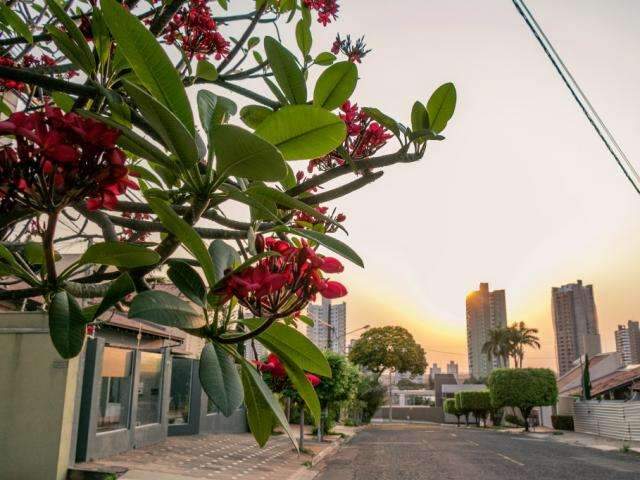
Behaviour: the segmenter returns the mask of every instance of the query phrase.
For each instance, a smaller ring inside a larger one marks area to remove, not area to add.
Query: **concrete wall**
[[[47,314],[40,312],[14,312],[0,314],[0,478],[15,480],[63,480],[74,455],[74,440],[77,391],[81,382],[82,364],[81,357],[69,360],[63,360],[55,350],[49,338]]]
[[[444,413],[442,408],[438,407],[414,406],[407,406],[403,407],[393,407],[392,412],[392,420],[401,421],[425,421],[443,423],[444,421]],[[389,420],[389,408],[385,406],[378,409],[374,415],[374,419],[384,421]]]

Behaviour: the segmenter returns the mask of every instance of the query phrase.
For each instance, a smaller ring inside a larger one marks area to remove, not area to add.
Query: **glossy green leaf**
[[[186,262],[179,260],[168,260],[169,268],[167,272],[168,277],[179,290],[184,295],[199,306],[204,306],[204,300],[206,293],[206,288],[198,272]]]
[[[213,264],[206,248],[201,238],[196,231],[175,212],[167,202],[156,197],[147,196],[147,200],[149,204],[162,223],[164,227],[177,237],[184,246],[194,257],[199,263],[210,285],[215,284],[215,276]]]
[[[62,358],[69,359],[78,355],[81,351],[83,347],[86,330],[85,320],[82,311],[75,298],[65,291],[61,291],[54,294],[48,311],[50,336],[54,346]]]
[[[337,116],[322,108],[308,105],[294,105],[284,107],[268,117],[258,126],[255,133],[277,147],[282,153],[286,160],[298,160],[316,158],[320,157],[330,152],[343,143],[346,137],[346,127],[343,121]]]
[[[279,403],[254,366],[249,363],[245,358],[240,357],[242,372],[242,380],[244,392],[244,396],[248,420],[251,430],[260,446],[264,446],[270,435],[273,425],[272,418],[274,417],[283,428],[297,449],[293,433],[290,428],[289,424]]]
[[[430,123],[430,129],[437,133],[439,133],[444,130],[448,122],[452,117],[455,110],[457,95],[455,87],[452,83],[446,83],[437,88],[431,96],[427,103],[427,110]]]
[[[157,264],[160,260],[160,255],[152,250],[140,245],[112,241],[108,242],[98,243],[90,246],[78,261],[80,265],[85,264],[95,264],[115,266],[119,268],[135,268]]]
[[[263,80],[270,90],[281,104],[286,105],[290,103],[277,85],[268,78],[263,76]]]
[[[219,282],[225,275],[225,270],[235,268],[240,262],[240,257],[234,248],[222,240],[216,238],[209,246],[208,250],[214,264],[216,282]]]
[[[137,17],[126,10],[115,0],[101,0],[102,11],[104,20],[117,42],[119,48],[127,59],[137,77],[153,96],[169,109],[183,123],[192,137],[195,131],[192,111],[179,73],[168,56],[164,49],[154,36],[141,22]]]
[[[335,64],[325,70],[319,77],[314,90],[313,105],[330,110],[340,107],[345,101],[349,99],[355,90],[358,78],[358,71],[356,66],[353,62],[344,61]]]
[[[334,237],[312,230],[292,228],[288,227],[276,227],[273,231],[279,231],[300,236],[316,242],[346,259],[363,268],[365,267],[362,259],[353,249],[343,242]]]
[[[58,48],[73,64],[87,73],[91,73],[95,68],[95,62],[91,63],[85,55],[81,48],[76,45],[64,31],[52,26],[48,26],[47,31]],[[89,57],[94,61],[93,60],[93,56]]]
[[[413,106],[411,114],[412,129],[414,132],[417,131],[424,130],[429,128],[429,119],[427,111],[424,105],[418,101],[416,101]]]
[[[240,117],[243,122],[250,128],[255,129],[269,116],[274,113],[274,111],[266,107],[259,105],[247,105],[240,110]]]
[[[298,104],[304,104],[307,99],[307,91],[305,79],[302,71],[298,66],[295,56],[274,38],[267,36],[264,40],[264,48],[274,76],[278,84],[281,88],[285,96],[291,103]]]
[[[224,349],[218,345],[207,342],[202,351],[199,363],[199,374],[200,382],[205,392],[209,398],[220,410],[222,414],[228,417],[233,414],[242,403],[244,398],[242,384],[238,370],[230,354]]]
[[[210,142],[213,146],[217,158],[216,168],[218,175],[225,177],[232,175],[258,181],[278,181],[286,176],[286,168],[284,160],[279,150],[270,143],[258,136],[237,126],[228,124],[213,126],[210,131]]]
[[[0,19],[4,21],[4,23],[8,25],[19,35],[26,39],[29,43],[33,43],[33,36],[28,26],[17,13],[12,10],[12,9],[3,2],[0,5]]]
[[[329,52],[322,52],[316,56],[313,62],[317,64],[317,65],[326,66],[330,65],[336,60],[336,56],[333,54]]]
[[[285,359],[290,363],[296,365],[304,371],[327,377],[331,377],[331,369],[324,355],[312,341],[299,331],[282,323],[275,323],[266,330],[258,335],[257,338],[267,349],[275,353]],[[264,320],[260,318],[251,318],[242,320],[252,331],[261,325]]]
[[[125,297],[135,291],[135,286],[129,274],[125,272],[122,274],[111,283],[101,302],[93,312],[92,316],[89,320],[95,319],[115,305]]]
[[[184,166],[188,168],[197,163],[199,159],[199,155],[194,136],[189,131],[179,118],[167,107],[140,88],[132,83],[127,81],[122,81],[127,92],[135,102],[142,113],[145,119],[154,130],[162,139],[168,149],[176,155]]]
[[[69,113],[72,109],[75,101],[73,97],[62,92],[53,91],[51,93],[51,97],[54,101],[56,105],[62,109],[65,113]]]
[[[211,63],[205,60],[200,60],[202,61],[198,61],[196,71],[196,76],[203,79],[210,81],[215,81],[218,77],[218,72],[215,66]]]
[[[102,16],[100,9],[94,7],[91,14],[91,25],[93,40],[100,63],[104,65],[109,58],[111,53],[112,42],[110,37],[109,30]]]
[[[297,44],[304,57],[309,55],[312,45],[312,36],[310,28],[310,25],[303,20],[301,20],[297,23],[295,32]]]
[[[362,109],[370,118],[386,128],[396,135],[398,138],[400,135],[400,129],[398,123],[393,119],[382,112],[378,108],[366,107]]]
[[[87,73],[91,73],[95,71],[96,67],[95,59],[91,50],[84,36],[76,24],[62,7],[54,0],[45,0],[47,7],[51,12],[62,24],[66,30],[65,32],[59,31],[75,46],[82,62],[78,65]]]
[[[136,295],[131,303],[128,315],[129,318],[147,320],[162,325],[170,327],[175,327],[183,329],[197,329],[205,326],[206,322],[201,313],[197,311],[187,302],[167,292],[159,290],[147,290]]]
[[[201,123],[205,131],[209,132],[212,125],[222,124],[227,122],[229,118],[237,113],[237,105],[231,100],[225,97],[216,95],[209,91],[205,90],[199,90],[197,96],[198,111]]]
[[[320,423],[321,415],[321,408],[319,400],[315,390],[313,386],[306,376],[304,371],[299,367],[286,361],[283,361],[284,367],[288,377],[296,390],[307,406],[317,427]]]

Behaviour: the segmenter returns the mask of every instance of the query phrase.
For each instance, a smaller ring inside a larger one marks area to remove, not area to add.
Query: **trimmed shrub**
[[[486,418],[491,408],[491,399],[489,391],[462,391],[456,393],[456,405],[461,411],[465,411],[473,413],[476,419],[476,424],[479,425],[481,419],[486,427]]]
[[[445,413],[451,414],[456,416],[457,420],[458,427],[460,423],[460,418],[463,414],[463,412],[459,410],[456,406],[456,402],[455,398],[449,398],[445,400],[443,405]]]
[[[572,416],[568,415],[552,415],[552,425],[555,430],[559,430],[574,431],[574,421]]]
[[[519,416],[511,414],[507,414],[504,419],[509,423],[522,427],[526,426],[524,420],[519,417]]]
[[[545,406],[554,405],[558,398],[558,392],[555,375],[551,370],[542,368],[528,368],[526,369],[498,369],[493,371],[488,380],[492,405],[496,408],[507,407],[518,407],[525,419],[529,417],[533,408],[537,406]],[[529,430],[528,421],[525,420],[525,430]]]

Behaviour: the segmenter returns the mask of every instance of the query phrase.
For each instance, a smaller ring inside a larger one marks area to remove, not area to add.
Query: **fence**
[[[410,406],[394,407],[392,409],[392,419],[396,421],[423,421],[436,422],[440,423],[444,422],[444,413],[442,407]],[[389,406],[383,406],[377,410],[374,416],[374,420],[389,420]]]
[[[577,401],[574,405],[574,417],[575,431],[603,436],[618,439],[632,441],[640,441],[640,402],[608,401],[595,401]]]

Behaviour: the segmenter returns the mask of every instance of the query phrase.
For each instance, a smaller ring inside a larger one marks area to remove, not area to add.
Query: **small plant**
[[[620,452],[623,453],[628,453],[631,451],[629,443],[625,441],[622,445],[620,449]]]

